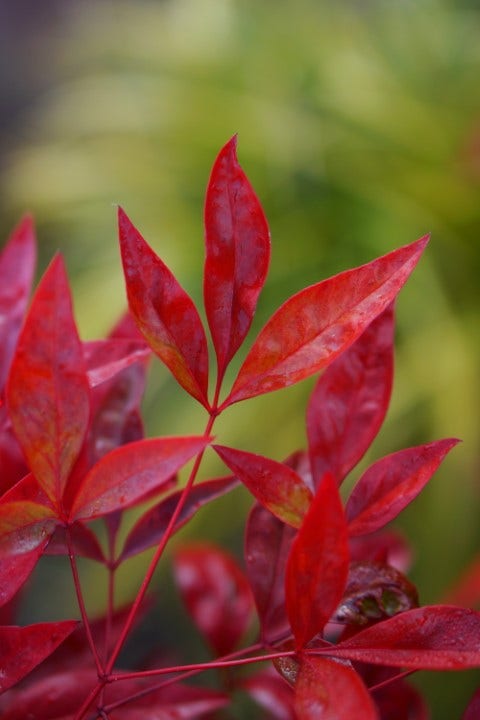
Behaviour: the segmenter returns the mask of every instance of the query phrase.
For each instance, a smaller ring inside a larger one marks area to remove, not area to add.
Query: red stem
[[[90,624],[86,610],[74,552],[70,529],[68,526],[66,532],[67,543],[73,578],[77,599],[81,615],[87,638],[95,663],[99,677],[103,676],[104,673],[103,666],[97,651],[92,634]]]

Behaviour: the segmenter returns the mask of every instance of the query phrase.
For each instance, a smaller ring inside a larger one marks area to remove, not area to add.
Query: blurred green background
[[[71,277],[80,329],[86,339],[103,335],[124,309],[125,297],[116,239],[115,205],[119,203],[192,295],[200,303],[203,256],[202,206],[205,187],[216,152],[234,132],[239,132],[239,159],[262,201],[272,232],[272,267],[252,333],[286,297],[306,285],[432,233],[432,243],[399,299],[395,387],[388,419],[365,462],[406,446],[452,435],[463,438],[429,486],[399,520],[417,549],[412,574],[424,603],[437,601],[480,547],[478,467],[479,409],[480,136],[480,4],[472,1],[414,0],[274,0],[36,0],[1,1],[0,8],[0,229],[4,238],[26,209],[35,214],[40,244],[40,273],[57,248],[64,252]],[[313,380],[299,386],[231,408],[216,428],[218,440],[280,459],[305,443],[304,410]],[[198,432],[205,424],[201,412],[157,364],[152,371],[145,405],[148,434]],[[239,493],[202,513],[182,537],[208,536],[240,552],[246,495]],[[458,718],[478,675],[453,675],[419,675],[432,703],[434,720]],[[121,591],[124,598],[132,596],[147,559],[128,569]],[[103,579],[87,566],[94,610],[103,604]],[[206,464],[205,475],[224,472],[211,458]]]

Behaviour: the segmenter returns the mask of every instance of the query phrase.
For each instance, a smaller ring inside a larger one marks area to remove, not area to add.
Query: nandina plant
[[[389,406],[393,369],[394,301],[425,250],[426,237],[363,265],[307,287],[285,301],[254,339],[230,387],[224,387],[227,368],[246,340],[269,267],[270,235],[262,208],[237,160],[235,136],[221,150],[212,169],[205,202],[204,306],[211,343],[197,307],[165,264],[153,251],[122,209],[118,211],[119,238],[130,311],[103,341],[83,343],[77,332],[64,262],[57,254],[44,274],[26,311],[36,261],[32,219],[23,219],[0,255],[0,594],[2,626],[0,630],[0,709],[3,720],[36,720],[221,718],[239,693],[244,693],[266,718],[295,719],[425,720],[429,715],[425,701],[405,677],[421,669],[442,670],[480,667],[480,612],[453,605],[419,607],[416,587],[408,580],[409,548],[406,540],[388,524],[417,496],[458,440],[448,438],[394,452],[369,466],[344,503],[339,487],[375,439]],[[119,656],[135,624],[143,620],[151,580],[172,535],[208,503],[243,483],[255,499],[245,526],[244,564],[206,540],[181,546],[173,555],[173,577],[187,612],[210,648],[212,660],[197,663],[183,647],[175,649],[179,661],[162,661],[162,648],[141,667],[119,666]],[[270,458],[219,443],[219,418],[232,404],[281,389],[319,373],[305,416],[308,447],[287,458]],[[205,426],[194,436],[144,438],[140,407],[147,365],[152,352],[205,412]],[[78,602],[79,619],[20,626],[12,624],[26,582],[41,555],[67,554]],[[121,564],[152,546],[155,554],[130,606],[118,608],[115,601],[116,573]],[[105,617],[89,618],[78,568],[79,556],[106,566]],[[216,452],[230,474],[200,482],[197,475],[205,452]],[[150,501],[128,533],[120,533],[127,509]],[[480,696],[477,692],[463,715],[466,720],[477,716]],[[204,684],[198,676],[219,669],[216,688]],[[193,464],[183,488],[179,486],[178,473],[191,460]]]

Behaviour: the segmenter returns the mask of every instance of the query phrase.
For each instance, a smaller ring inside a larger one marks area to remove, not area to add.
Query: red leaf
[[[223,655],[232,651],[248,627],[253,612],[253,601],[249,585],[244,575],[232,557],[220,549],[205,543],[185,546],[175,554],[174,563],[175,580],[189,613],[198,628],[218,655]]]
[[[65,621],[63,622],[42,623],[24,627],[8,626],[0,627],[0,666],[2,670],[0,678],[0,693],[14,685],[32,670],[55,650],[63,641],[79,624],[75,621]]]
[[[339,484],[362,457],[377,434],[387,411],[391,393],[393,370],[393,346],[394,312],[392,304],[372,322],[354,343],[331,364],[321,376],[311,397],[307,411],[307,428],[311,466],[315,480],[320,479],[326,471],[331,471]]]
[[[26,216],[13,231],[6,245],[0,255],[0,276],[2,280],[0,287],[0,390],[4,387],[13,354],[30,293],[36,261],[36,245],[33,221],[30,216]]]
[[[114,378],[124,369],[138,362],[145,364],[151,353],[151,349],[142,341],[109,339],[85,343],[83,345],[84,356],[88,369],[88,378],[91,389]]]
[[[206,194],[205,211],[206,256],[204,276],[204,295],[206,312],[217,356],[219,373],[222,378],[227,365],[242,343],[250,327],[259,295],[267,275],[270,257],[270,239],[268,225],[259,201],[237,160],[236,151],[237,139],[235,135],[221,150],[213,167]]]
[[[289,627],[285,606],[285,574],[287,559],[295,533],[294,529],[280,521],[260,504],[255,504],[250,513],[246,527],[245,540],[245,560],[247,573],[254,596],[261,624],[261,635],[266,644],[273,643],[284,635],[288,635]]]
[[[351,720],[357,718],[364,720],[381,720],[371,697],[357,672],[348,664],[339,663],[331,659],[315,657],[303,657],[295,690],[295,704],[298,720]]]
[[[124,547],[119,559],[119,563],[159,543],[162,538],[182,494],[184,490],[179,490],[161,501],[143,515],[139,519],[127,536]],[[238,479],[230,477],[226,477],[200,483],[192,488],[182,509],[179,517],[174,527],[174,532],[180,529],[202,506],[223,495],[238,485]]]
[[[476,607],[480,605],[480,557],[476,556],[473,560],[450,590],[444,595],[444,602],[465,607]]]
[[[35,567],[42,553],[45,543],[41,544],[29,552],[7,556],[0,558],[0,607],[9,602],[26,581]]]
[[[426,606],[401,613],[367,628],[335,646],[335,656],[352,660],[381,665],[414,669],[443,670],[467,669],[480,666],[480,613],[473,610],[444,605]]]
[[[293,694],[291,689],[287,683],[279,676],[267,671],[263,671],[241,680],[239,686],[248,693],[258,705],[268,712],[268,717],[272,720],[296,720],[293,704]]]
[[[52,501],[59,505],[69,475],[82,446],[89,420],[89,389],[84,365],[82,348],[74,321],[68,281],[62,259],[58,255],[50,264],[37,289],[30,310],[20,336],[7,387],[7,396],[13,427],[30,466],[38,482]]]
[[[246,486],[258,501],[284,522],[298,528],[301,524],[304,516],[312,500],[312,493],[298,474],[288,466],[265,457],[223,446],[213,445],[215,450],[230,469]]]
[[[200,317],[193,302],[161,259],[156,255],[130,221],[120,207],[118,213],[120,243],[128,298],[131,311],[141,331],[156,354],[166,365],[183,388],[207,408],[208,372],[208,353],[206,337]]]
[[[350,535],[360,535],[376,531],[398,515],[420,492],[436,470],[448,452],[459,442],[455,439],[447,439],[393,453],[376,462],[364,473],[351,493],[345,509]]]
[[[222,405],[222,409],[238,401],[288,386],[317,372],[329,364],[355,341],[367,327],[394,299],[417,263],[429,238],[425,237],[409,245],[396,250],[356,269],[350,270],[306,288],[287,300],[262,329],[241,367],[230,394]]]
[[[321,481],[315,497],[299,531],[293,542],[286,570],[286,603],[288,616],[295,638],[297,648],[303,648],[316,634],[321,632],[326,623],[341,600],[348,574],[348,535],[341,501],[335,479],[328,472]]]
[[[474,694],[469,703],[462,716],[461,720],[477,720],[480,716],[480,687]]]
[[[170,481],[178,470],[208,445],[211,439],[203,437],[164,437],[155,439],[142,440],[119,447],[101,458],[85,477],[79,488],[71,509],[71,520],[92,519],[119,509],[124,509],[139,501],[154,490],[159,491],[170,489],[171,485]]]

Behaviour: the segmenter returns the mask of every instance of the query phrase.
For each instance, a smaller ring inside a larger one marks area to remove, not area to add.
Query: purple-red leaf
[[[0,390],[4,387],[13,354],[30,293],[36,261],[36,244],[33,223],[31,216],[26,216],[13,231],[6,245],[0,254],[0,349]]]
[[[335,479],[328,472],[321,481],[310,508],[296,537],[293,542],[286,569],[286,605],[297,648],[302,648],[318,633],[322,631],[326,623],[341,600],[347,579],[349,558],[348,553],[348,537],[342,504]]]
[[[398,515],[420,492],[439,466],[448,452],[459,442],[455,439],[447,439],[403,450],[385,457],[372,465],[362,476],[351,493],[345,509],[350,535],[359,535],[374,532],[382,527]]]
[[[70,473],[82,446],[89,420],[90,407],[88,383],[84,365],[82,348],[73,316],[71,297],[63,260],[58,255],[49,266],[38,287],[25,323],[20,335],[7,386],[7,397],[13,426],[33,474],[52,502],[59,504]]]
[[[78,625],[77,621],[63,621],[65,622],[42,623],[24,627],[8,626],[0,627],[0,666],[2,670],[0,677],[0,693],[13,686],[53,652]]]
[[[295,708],[298,720],[351,720],[355,718],[363,720],[379,720],[379,715],[374,703],[367,689],[358,674],[349,663],[341,663],[331,659],[307,656],[302,659],[298,678],[295,689]]]
[[[429,238],[424,237],[414,243],[396,250],[360,267],[346,271],[319,283],[306,288],[287,300],[271,318],[261,331],[241,367],[230,394],[224,402],[222,408],[244,399],[286,387],[311,375],[328,365],[354,342],[374,319],[390,305],[412,272],[424,249]]]
[[[89,472],[80,485],[71,509],[71,520],[92,519],[120,509],[125,509],[142,499],[153,491],[165,491],[171,489],[171,482],[176,472],[194,456],[205,448],[210,441],[208,437],[167,437],[143,440],[127,444],[112,451],[99,460]]]
[[[368,663],[413,669],[444,670],[458,670],[480,666],[480,613],[473,610],[444,605],[427,606],[407,611],[367,628],[335,646],[334,656]]]
[[[393,348],[394,310],[392,304],[372,322],[356,341],[329,366],[321,376],[310,399],[307,411],[307,427],[310,459],[314,480],[320,479],[326,471],[331,471],[339,484],[362,457],[376,436],[386,414],[391,394],[393,370]]]
[[[285,606],[285,575],[286,565],[292,542],[296,533],[292,527],[283,523],[260,504],[256,503],[249,514],[245,536],[245,561],[247,573],[254,596],[261,625],[261,636],[268,645],[284,635],[288,635],[289,627]]]
[[[120,243],[128,298],[130,309],[139,327],[152,349],[170,370],[182,387],[207,408],[208,374],[208,351],[206,337],[200,317],[192,300],[180,285],[173,274],[149,246],[120,207],[118,213]]]
[[[139,553],[159,543],[168,525],[182,494],[184,490],[179,490],[161,501],[143,515],[139,519],[127,536],[119,561],[122,561]],[[240,483],[237,479],[230,476],[200,483],[194,486],[189,493],[174,527],[173,532],[178,530],[204,505],[228,492]]]
[[[236,151],[237,139],[235,135],[221,150],[214,164],[207,190],[205,204],[205,221],[206,255],[204,278],[204,292],[205,308],[217,356],[219,375],[223,376],[226,366],[243,342],[252,322],[259,294],[265,282],[270,258],[270,239],[268,225],[259,201],[237,160]]]
[[[150,347],[141,340],[130,340],[109,339],[84,343],[83,348],[85,360],[88,369],[87,373],[90,387],[93,388],[112,379],[124,369],[138,362],[145,364],[151,353]]]
[[[205,543],[188,545],[175,553],[174,568],[175,580],[189,613],[200,631],[214,650],[221,656],[233,650],[249,625],[253,609],[253,599],[247,579],[232,557],[222,550]]]
[[[74,523],[68,530],[75,555],[87,558],[101,563],[105,563],[105,557],[96,535],[87,527],[80,523]],[[46,555],[69,555],[67,536],[66,537],[67,529],[63,526],[57,526],[47,545],[45,552]]]
[[[284,522],[298,528],[301,524],[304,516],[312,501],[313,495],[300,476],[288,466],[265,457],[223,446],[213,445],[215,450],[230,469],[246,486],[258,501]]]

